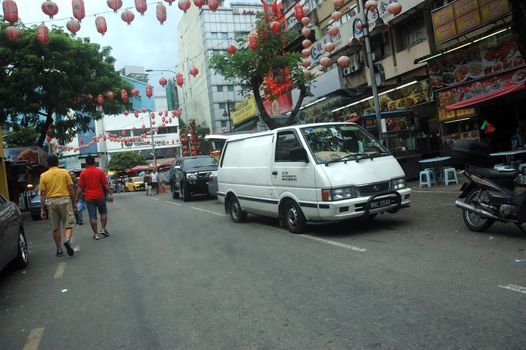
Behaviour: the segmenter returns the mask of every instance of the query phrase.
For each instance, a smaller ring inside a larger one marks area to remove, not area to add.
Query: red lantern
[[[301,64],[304,68],[308,68],[312,63],[310,60],[306,59],[307,60],[303,60],[301,63]]]
[[[179,0],[178,5],[179,9],[185,12],[184,13],[189,9],[191,5],[190,0]]]
[[[123,115],[124,114],[126,117],[130,114],[129,113],[128,111],[124,111]]]
[[[165,87],[166,86],[168,82],[166,78],[162,77],[159,80],[159,84],[163,87]]]
[[[136,127],[133,127],[132,130],[135,131],[136,129]]]
[[[153,112],[150,113],[150,117],[153,121],[155,118],[155,113]]]
[[[139,113],[136,109],[134,112],[134,115],[137,119],[139,117]]]
[[[11,0],[4,0],[2,4],[3,8],[4,19],[8,21],[9,23],[13,24],[17,22],[18,20],[18,10],[15,1]]]
[[[146,113],[147,110],[144,106],[141,110],[142,113]]]
[[[87,102],[91,103],[92,102],[94,97],[92,96],[94,95],[88,94],[87,93],[86,98]]]
[[[208,6],[210,10],[215,11],[217,10],[219,6],[219,2],[216,0],[208,0]]]
[[[194,0],[193,2],[196,7],[200,8],[205,4],[205,0]]]
[[[362,30],[363,28],[363,23],[360,19],[358,22],[357,20],[356,27],[358,30]]]
[[[51,20],[55,14],[56,15],[58,12],[58,6],[52,1],[45,1],[42,5],[41,7],[43,12],[50,17]]]
[[[159,116],[162,116],[163,112],[161,111],[158,112]]]
[[[74,18],[76,18],[80,23],[85,16],[84,0],[72,0],[72,9]]]
[[[341,20],[341,19],[343,15],[343,13],[339,11],[334,11],[331,15],[331,19],[335,21],[337,21]]]
[[[122,0],[107,0],[107,4],[109,8],[110,8],[116,13],[122,6]]]
[[[153,92],[153,88],[152,86],[148,84],[146,87],[146,96],[149,98],[151,98]]]
[[[156,7],[156,16],[161,25],[166,21],[167,17],[166,7],[161,3],[158,3]]]
[[[235,54],[237,52],[237,48],[233,45],[229,45],[227,48],[227,53],[231,54]]]
[[[177,73],[176,76],[176,82],[179,87],[182,87],[184,83],[184,79],[182,74],[181,73]]]
[[[302,30],[302,35],[307,38],[311,35],[312,32],[310,28],[304,27]]]
[[[132,93],[134,96],[138,96],[139,94],[139,90],[137,88],[133,88],[135,89],[132,89]]]
[[[339,28],[337,27],[331,27],[328,31],[329,35],[334,37],[335,36],[339,33]]]
[[[270,24],[270,30],[276,33],[277,33],[281,30],[281,26],[279,22],[277,21],[272,21]]]
[[[135,6],[137,11],[143,15],[147,10],[147,4],[146,0],[135,0]]]
[[[13,41],[18,39],[21,38],[22,34],[18,27],[10,26],[6,28],[6,36],[7,36],[9,40]]]
[[[303,10],[303,6],[298,4],[294,6],[294,16],[298,22],[304,17]]]
[[[105,18],[102,16],[97,16],[96,19],[96,26],[97,30],[100,34],[104,35],[107,30],[107,26]]]
[[[328,57],[322,57],[320,60],[320,65],[323,67],[327,67],[331,65],[332,64],[332,60]]]
[[[397,2],[391,2],[387,7],[387,11],[391,14],[396,16],[397,15],[402,11],[402,5]]]
[[[350,58],[347,56],[342,56],[338,58],[337,63],[340,67],[345,68],[349,66],[350,64]]]
[[[334,7],[337,9],[341,8],[344,4],[345,0],[334,0]]]
[[[135,16],[132,11],[128,10],[125,10],[121,15],[121,19],[129,25],[133,21]]]
[[[194,67],[192,67],[189,72],[190,72],[191,75],[195,77],[199,72],[198,68]]]
[[[101,105],[104,103],[104,99],[102,95],[99,94],[97,97],[97,102],[100,106]]]
[[[303,39],[302,46],[307,49],[311,47],[312,43],[312,41],[308,39],[305,39],[304,41]]]
[[[172,6],[172,3],[176,1],[174,0],[165,0],[168,4],[169,2],[169,6]]]
[[[311,22],[311,19],[308,17],[303,17],[301,20],[301,24],[304,26],[308,26]]]
[[[122,137],[126,136],[126,134],[124,130],[121,131],[121,136],[124,136]]]
[[[128,94],[126,90],[125,89],[121,89],[121,99],[124,103],[125,102],[128,100]]]
[[[165,111],[164,114],[165,117],[169,116],[168,115],[168,111]]]
[[[257,38],[258,39],[257,35],[253,34],[252,34],[250,35],[249,36],[249,45],[251,49],[255,50],[257,48],[258,44]]]
[[[376,0],[367,0],[365,3],[365,9],[372,10],[373,10],[377,7],[377,3],[378,4]]]
[[[308,16],[308,15],[310,12],[310,8],[307,6],[303,6],[302,9],[304,16]]]
[[[37,34],[37,40],[43,44],[47,43],[49,39],[48,38],[48,28],[43,24],[42,24],[38,26],[36,30]]]
[[[46,138],[47,143],[51,143],[52,139],[52,137],[48,135]]]
[[[334,51],[335,47],[335,44],[331,42],[329,42],[325,44],[324,49],[325,51],[330,53],[330,52]]]
[[[70,32],[74,34],[79,31],[81,27],[79,22],[76,20],[69,20],[66,25],[66,27]]]
[[[108,91],[106,95],[107,98],[111,101],[113,101],[115,96],[115,93],[111,91]]]
[[[303,49],[301,52],[301,55],[306,58],[310,56],[311,54],[311,49],[309,48],[305,48],[307,49]]]

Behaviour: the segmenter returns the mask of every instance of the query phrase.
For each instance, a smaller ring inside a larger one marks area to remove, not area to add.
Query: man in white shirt
[[[151,174],[151,178],[152,188],[156,195],[157,194],[159,193],[159,188],[158,184],[159,180],[159,176],[157,172],[157,169],[154,169],[153,173]]]

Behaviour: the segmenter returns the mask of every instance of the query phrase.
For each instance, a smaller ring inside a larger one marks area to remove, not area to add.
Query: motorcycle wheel
[[[472,231],[478,232],[482,232],[486,230],[493,225],[494,219],[484,218],[479,215],[469,211],[465,210],[463,212],[463,219],[466,226]],[[465,203],[475,205],[473,206],[478,207],[478,203],[480,200],[481,191],[478,189],[474,189],[466,198]]]

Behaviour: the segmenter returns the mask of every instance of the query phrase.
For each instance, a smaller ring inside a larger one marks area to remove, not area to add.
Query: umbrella
[[[131,174],[132,173],[137,173],[143,171],[149,170],[149,167],[145,165],[138,165],[128,170],[127,173]]]
[[[174,160],[168,160],[168,161],[158,166],[159,169],[170,167],[173,165]]]

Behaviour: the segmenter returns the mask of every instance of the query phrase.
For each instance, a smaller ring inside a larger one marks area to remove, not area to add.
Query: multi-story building
[[[246,88],[234,82],[225,80],[222,76],[217,74],[209,68],[208,61],[213,54],[226,53],[226,48],[231,44],[241,43],[246,37],[255,24],[257,12],[262,11],[263,6],[259,3],[232,3],[230,8],[221,7],[214,12],[205,5],[200,9],[193,5],[182,18],[178,26],[178,42],[179,62],[178,69],[183,75],[185,80],[182,88],[178,89],[180,96],[179,100],[183,109],[183,120],[195,119],[197,124],[208,127],[215,133],[227,131],[230,129],[227,104],[233,105],[244,98],[241,94]],[[200,71],[195,77],[189,74],[191,67],[195,67]]]

